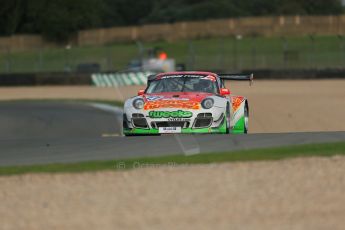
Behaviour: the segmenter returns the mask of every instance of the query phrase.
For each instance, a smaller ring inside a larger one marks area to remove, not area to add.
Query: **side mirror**
[[[220,90],[220,94],[221,96],[225,96],[230,95],[230,93],[229,89],[225,88],[221,88]]]
[[[145,91],[145,90],[142,89],[138,91],[138,96],[144,95]]]

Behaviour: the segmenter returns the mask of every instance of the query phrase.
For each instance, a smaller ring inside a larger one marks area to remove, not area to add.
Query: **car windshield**
[[[145,93],[152,93],[173,92],[201,92],[217,94],[218,90],[215,76],[186,75],[171,75],[169,76],[165,76],[160,79],[155,80],[150,83]]]

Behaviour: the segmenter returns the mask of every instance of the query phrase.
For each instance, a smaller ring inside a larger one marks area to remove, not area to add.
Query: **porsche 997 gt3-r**
[[[171,72],[148,76],[147,89],[139,91],[137,96],[129,99],[124,103],[123,126],[123,131],[126,136],[131,135],[148,135],[172,133],[219,133],[223,134],[230,133],[248,133],[249,105],[246,97],[231,94],[229,90],[225,88],[224,80],[253,80],[253,75],[220,75],[209,72]]]

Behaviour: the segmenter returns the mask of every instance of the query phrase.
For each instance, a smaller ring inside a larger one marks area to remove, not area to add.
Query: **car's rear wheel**
[[[246,134],[248,133],[248,129],[249,125],[248,127],[249,121],[249,112],[248,105],[246,102],[244,110],[244,133]]]
[[[230,125],[231,119],[230,112],[230,108],[229,104],[227,104],[226,113],[226,133],[229,134],[230,132]]]

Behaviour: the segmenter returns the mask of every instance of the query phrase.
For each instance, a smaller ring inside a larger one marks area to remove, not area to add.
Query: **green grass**
[[[275,69],[288,68],[332,68],[343,67],[345,64],[345,39],[342,40],[336,36],[318,36],[314,38],[314,44],[308,35],[301,37],[289,37],[285,41],[279,37],[273,37],[269,38],[261,37],[255,38],[247,37],[237,40],[229,37],[223,38],[205,38],[191,41],[161,42],[156,42],[144,43],[145,47],[160,47],[168,53],[169,57],[175,58],[177,63],[185,63],[188,69],[209,69],[213,70],[220,69],[230,70],[241,69],[256,69],[271,68]],[[49,71],[63,71],[69,66],[73,71],[79,63],[96,62],[100,64],[103,71],[120,70],[125,69],[130,60],[134,58],[138,55],[138,49],[136,44],[132,43],[116,43],[98,47],[93,46],[81,47],[73,47],[68,51],[62,48],[58,49],[37,50],[36,52],[30,52],[10,53],[0,52],[0,72],[26,72]]]
[[[131,159],[119,160],[99,161],[65,164],[54,164],[25,166],[20,166],[0,167],[0,175],[12,175],[30,173],[39,173],[84,172],[88,172],[104,170],[126,170],[136,168],[140,166],[148,167],[171,166],[175,166],[187,164],[198,164],[221,163],[228,162],[249,161],[278,160],[299,157],[312,157],[310,156],[327,157],[337,155],[345,155],[345,142],[340,142],[338,143],[316,144],[286,147],[251,150],[217,153],[200,154],[191,156],[184,156],[180,155],[160,157],[152,157]]]

